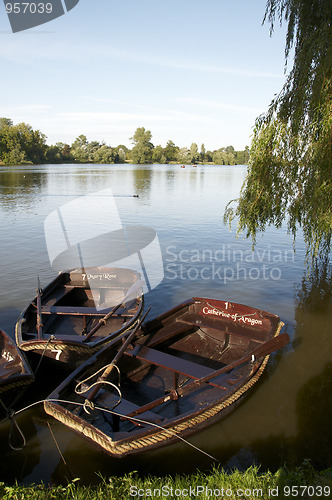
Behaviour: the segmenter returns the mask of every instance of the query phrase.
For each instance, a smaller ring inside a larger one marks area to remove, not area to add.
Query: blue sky
[[[0,116],[11,118],[15,124],[23,121],[46,134],[48,145],[61,141],[71,144],[78,135],[85,134],[89,140],[103,141],[112,146],[124,144],[131,148],[130,138],[138,127],[144,127],[152,132],[152,143],[164,146],[171,139],[180,147],[187,146],[194,142],[211,150],[230,145],[240,150],[249,145],[255,118],[266,110],[273,96],[280,91],[285,80],[284,67],[285,27],[277,28],[270,38],[268,24],[262,25],[265,8],[265,0],[105,0],[80,0],[77,6],[63,16],[39,27],[17,33],[12,33],[3,2],[0,3],[0,46],[1,96]]]

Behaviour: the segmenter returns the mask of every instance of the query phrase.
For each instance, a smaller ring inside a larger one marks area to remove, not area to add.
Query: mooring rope
[[[184,438],[180,436],[175,432],[170,429],[167,429],[162,426],[152,422],[147,421],[143,419],[135,417],[129,417],[113,410],[109,410],[102,407],[97,406],[93,405],[93,409],[100,411],[109,413],[114,415],[118,417],[144,424],[149,426],[153,426],[161,430],[165,431],[182,441],[189,446],[216,462],[220,463],[218,459],[213,456],[192,443],[191,443]],[[26,411],[37,405],[47,402],[59,403],[70,404],[81,406],[84,408],[86,402],[82,403],[73,401],[57,399],[45,399],[33,403],[19,410],[15,414],[17,415]]]
[[[68,471],[71,478],[72,480],[73,478],[73,476],[69,467],[62,453],[59,445],[51,428],[51,426],[49,422],[47,422],[48,427],[56,447],[63,462]]]
[[[36,375],[38,371],[45,354],[46,351],[50,342],[53,340],[56,340],[56,337],[54,335],[50,335],[50,336],[46,344],[42,354],[40,357],[38,364],[34,373],[34,375]]]
[[[164,427],[155,423],[139,418],[130,416],[130,417],[120,413],[113,410],[109,410],[105,408],[93,405],[93,409],[99,411],[109,413],[118,417],[144,424],[150,426],[152,426],[163,431],[169,432],[172,436],[177,438],[197,451],[205,455],[212,460],[220,463],[218,459],[213,456],[200,448],[191,443],[187,440],[172,430]],[[85,403],[74,402],[65,400],[55,399],[48,399],[45,401],[49,402],[69,404],[75,404],[84,407]]]
[[[10,429],[8,439],[8,443],[10,447],[13,451],[20,451],[24,448],[26,444],[26,440],[24,435],[22,431],[15,418],[15,414],[16,414],[14,410],[10,408],[7,408],[1,398],[0,401],[6,413],[6,419],[10,419]],[[13,444],[14,430],[16,429],[19,435],[20,439],[22,439],[22,445],[18,447]]]

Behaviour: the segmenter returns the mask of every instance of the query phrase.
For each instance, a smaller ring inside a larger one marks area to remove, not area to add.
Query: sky
[[[58,142],[72,143],[82,133],[90,141],[104,142],[112,147],[121,144],[132,147],[131,137],[139,126],[152,132],[152,144],[165,146],[170,139],[179,147],[190,147],[191,143],[204,144],[207,151],[231,145],[238,151],[250,145],[255,118],[265,111],[275,94],[280,91],[285,80],[285,27],[277,25],[271,38],[268,24],[262,24],[267,0],[82,0],[71,10],[61,17],[32,29],[13,33],[3,4],[0,0],[0,116],[12,119],[14,124],[25,122],[45,134],[49,145]]]

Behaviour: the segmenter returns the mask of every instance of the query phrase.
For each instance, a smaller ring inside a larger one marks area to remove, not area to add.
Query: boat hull
[[[18,348],[15,343],[4,331],[0,330],[0,399],[2,404],[0,406],[0,415],[3,416],[12,406],[24,389],[34,381],[34,376],[28,363],[23,353]]]
[[[145,324],[138,333],[136,339],[127,349],[118,364],[106,381],[100,378],[110,364],[117,349],[116,345],[103,349],[65,380],[49,397],[44,404],[45,411],[79,434],[99,449],[114,457],[121,457],[161,447],[182,440],[219,420],[234,410],[260,378],[268,361],[269,355],[260,355],[251,359],[251,352],[264,353],[264,346],[278,337],[282,324],[277,316],[247,306],[209,299],[195,298]],[[120,372],[121,385],[116,384]],[[60,403],[62,399],[73,403]],[[93,389],[97,385],[100,391]],[[91,400],[92,390],[95,396]]]
[[[88,268],[68,271],[61,273],[37,295],[21,314],[16,324],[15,335],[18,346],[29,356],[37,362],[42,357],[53,360],[63,368],[72,370],[110,341],[121,336],[139,320],[143,307],[142,283],[138,273],[127,269],[109,268]],[[89,338],[93,329],[98,330]],[[132,294],[127,295],[128,290],[133,290]],[[107,318],[114,308],[117,309]],[[38,300],[40,304],[38,309]]]

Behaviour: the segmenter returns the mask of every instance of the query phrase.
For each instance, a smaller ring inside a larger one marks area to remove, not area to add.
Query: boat
[[[279,333],[283,324],[276,315],[252,307],[215,299],[193,298],[131,331],[122,347],[110,344],[97,353],[68,377],[44,400],[44,408],[47,413],[77,433],[95,447],[113,457],[120,458],[169,445],[196,433],[229,414],[244,398],[261,377],[271,352],[284,346],[289,341],[287,333]]]
[[[22,393],[24,389],[34,381],[34,376],[28,363],[23,353],[20,352],[13,339],[12,339],[2,330],[0,330],[0,415],[1,417],[8,413],[18,398]]]
[[[41,356],[57,362],[60,367],[71,370],[98,350],[111,340],[122,337],[129,327],[137,322],[143,310],[143,282],[140,278],[140,274],[134,270],[106,267],[92,267],[90,268],[77,268],[62,272],[42,290],[38,287],[36,296],[21,314],[16,324],[15,336],[17,344],[30,358],[34,358],[30,363],[40,363]]]

